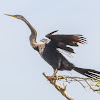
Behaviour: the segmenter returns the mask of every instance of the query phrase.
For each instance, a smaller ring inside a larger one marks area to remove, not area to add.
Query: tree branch
[[[64,80],[69,83],[73,82],[74,81],[75,81],[81,84],[84,89],[87,87],[88,87],[95,92],[96,92],[100,93],[100,86],[99,82],[95,79],[90,78],[76,77],[66,75],[58,76],[46,76],[45,73],[43,73],[44,77],[59,91],[66,99],[70,100],[74,100],[71,96],[70,97],[66,91],[67,86],[58,84],[56,81],[59,80]],[[83,85],[85,84],[86,82],[87,86]],[[84,81],[85,83],[83,83]]]
[[[74,100],[72,97],[67,94],[66,90],[66,86],[63,86],[59,84],[54,80],[51,80],[53,79],[49,76],[46,76],[44,72],[43,74],[48,81],[49,79],[49,81],[53,86],[54,84],[54,86],[63,96],[69,100]]]

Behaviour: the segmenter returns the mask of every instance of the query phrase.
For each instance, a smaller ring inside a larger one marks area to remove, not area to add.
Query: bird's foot
[[[51,75],[53,76],[49,76],[48,79],[50,82],[50,83],[54,83],[56,80],[56,75]]]

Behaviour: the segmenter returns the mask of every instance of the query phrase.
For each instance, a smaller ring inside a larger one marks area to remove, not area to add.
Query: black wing
[[[74,46],[78,46],[78,43],[85,44],[87,43],[85,42],[87,42],[85,37],[82,37],[84,36],[79,34],[69,35],[58,35],[60,34],[56,35],[51,35],[58,31],[59,30],[55,30],[57,31],[54,31],[46,35],[46,37],[54,41],[60,42],[66,45]]]
[[[73,46],[78,46],[78,43],[85,44],[87,42],[85,37],[83,37],[83,35],[76,34],[72,35],[53,35],[54,33],[58,31],[57,29],[56,31],[54,31],[46,35],[46,37],[50,39],[52,42],[53,40],[56,46],[57,44],[57,47],[65,51],[67,51],[71,53],[74,53],[74,50],[70,47],[66,46],[68,45]]]

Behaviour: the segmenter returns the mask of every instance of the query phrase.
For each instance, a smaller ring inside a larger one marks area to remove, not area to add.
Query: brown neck
[[[30,41],[34,41],[36,43],[37,32],[36,31],[28,21],[24,18],[23,21],[27,24],[31,31]]]

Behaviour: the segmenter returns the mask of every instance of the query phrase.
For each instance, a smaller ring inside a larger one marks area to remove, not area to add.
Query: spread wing
[[[68,47],[68,45],[71,46],[78,46],[78,43],[85,44],[87,43],[85,42],[87,42],[85,37],[82,37],[84,36],[79,34],[67,35],[61,35],[63,34],[59,35],[61,34],[53,35],[53,34],[59,30],[55,30],[57,31],[54,31],[46,35],[47,38],[49,38],[49,41],[55,44],[56,48],[59,48],[57,49],[59,52],[59,49],[62,53],[62,51],[68,54],[75,53],[73,49],[74,48]]]
[[[85,37],[82,37],[84,36],[79,34],[67,35],[63,35],[57,34],[59,35],[53,35],[54,33],[58,31],[57,29],[56,31],[54,31],[46,35],[46,37],[54,41],[64,43],[62,44],[73,46],[78,46],[78,43],[85,44],[87,43],[85,42],[87,42]]]

